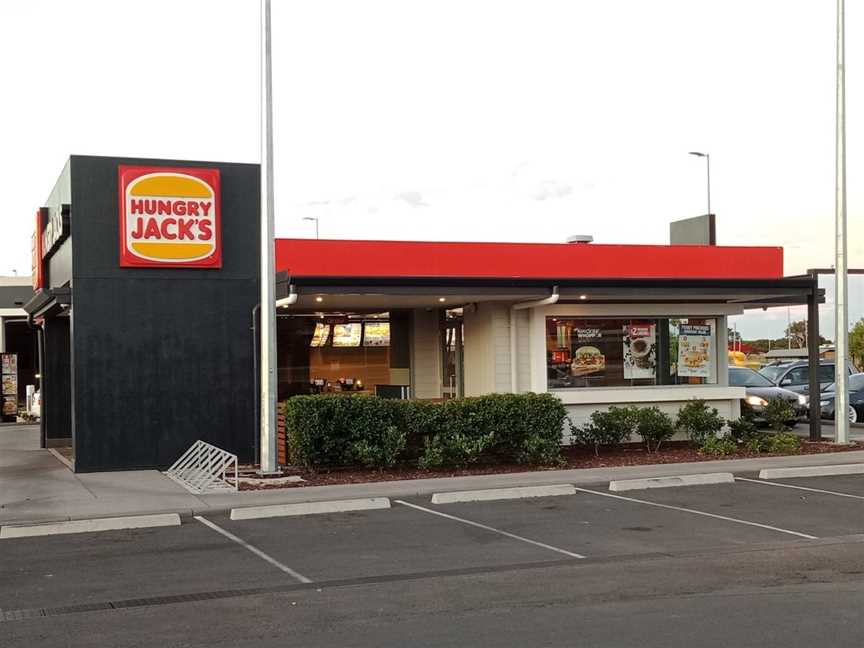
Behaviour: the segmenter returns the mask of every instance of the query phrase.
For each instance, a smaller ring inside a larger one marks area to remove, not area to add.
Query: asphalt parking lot
[[[328,597],[354,595],[359,615],[371,588],[401,583],[428,584],[428,596],[435,597],[450,579],[461,579],[483,589],[491,578],[510,578],[516,596],[535,596],[513,584],[536,570],[562,578],[589,572],[626,580],[642,565],[682,565],[701,557],[771,555],[772,569],[782,570],[778,556],[799,552],[823,552],[838,544],[860,559],[864,530],[864,476],[803,478],[760,482],[755,475],[742,475],[736,483],[611,493],[597,486],[580,489],[573,495],[531,499],[434,505],[426,497],[394,501],[391,509],[332,514],[233,521],[226,514],[184,519],[179,527],[0,540],[0,645],[3,637],[23,641],[87,619],[115,625],[122,616],[160,608],[160,614],[183,614],[184,606],[245,605],[242,599],[275,600],[284,595]],[[692,591],[698,591],[699,576],[693,573]],[[414,595],[424,597],[422,587]]]

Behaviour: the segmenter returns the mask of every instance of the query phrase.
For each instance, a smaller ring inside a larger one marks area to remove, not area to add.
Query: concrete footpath
[[[614,480],[648,478],[723,472],[754,473],[766,468],[864,463],[864,451],[640,466],[563,470],[550,470],[516,473],[293,488],[194,496],[156,470],[74,474],[49,452],[38,447],[38,428],[34,426],[5,426],[0,429],[0,525],[48,522],[158,513],[176,513],[187,516],[225,511],[237,507],[376,497],[407,497],[427,495],[437,492],[535,486],[570,483],[584,485],[604,483]]]

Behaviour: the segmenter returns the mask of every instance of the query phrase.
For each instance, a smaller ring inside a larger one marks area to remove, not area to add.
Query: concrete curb
[[[609,490],[615,492],[634,490],[702,485],[725,484],[736,482],[731,471],[721,473],[712,473],[676,476],[642,479],[620,480],[610,481]]]
[[[557,496],[562,495],[572,495],[576,493],[575,487],[570,484],[559,484],[544,486],[504,488],[467,491],[460,491],[440,493],[433,493],[431,500],[431,504],[443,504],[465,502],[488,501]]]
[[[88,533],[115,530],[173,526],[178,526],[182,523],[178,514],[164,514],[91,519],[32,525],[6,526],[0,527],[0,539],[8,539],[67,534]]]
[[[776,479],[800,477],[830,476],[864,474],[864,464],[841,464],[821,466],[811,466],[782,468],[762,469],[759,473],[759,479]]]
[[[433,493],[568,484],[608,487],[609,481],[640,478],[652,478],[728,471],[738,475],[756,477],[761,469],[822,465],[835,465],[841,462],[864,463],[864,451],[845,452],[681,463],[534,471],[452,477],[440,477],[409,480],[311,486],[221,494],[191,496],[188,504],[173,503],[160,506],[161,497],[137,491],[127,505],[122,505],[114,498],[75,500],[61,498],[24,505],[0,502],[0,525],[19,525],[72,520],[165,513],[178,513],[183,517],[229,513],[231,509],[349,499],[386,497],[393,498],[430,497]]]
[[[390,509],[391,505],[389,498],[383,497],[381,498],[371,498],[309,502],[290,504],[239,508],[231,508],[230,520],[241,520],[276,517],[295,516],[380,509]]]

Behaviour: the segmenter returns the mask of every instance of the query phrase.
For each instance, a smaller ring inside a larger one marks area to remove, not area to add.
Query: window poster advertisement
[[[2,358],[0,373],[5,374],[17,374],[17,354],[1,354],[0,358]]]
[[[711,360],[713,353],[711,346],[711,326],[705,325],[681,324],[679,328],[678,347],[678,361],[677,372],[679,376],[694,377],[710,377],[711,365]]]
[[[5,416],[13,416],[17,415],[17,397],[13,396],[3,396],[3,405],[2,414]]]
[[[17,414],[18,404],[17,398],[18,390],[17,363],[17,354],[0,354],[0,388],[0,392],[2,392],[2,416],[7,417],[12,417]]]
[[[632,324],[624,327],[623,348],[623,367],[625,379],[653,379],[656,374],[657,351],[656,346],[656,332],[654,324]]]
[[[585,328],[574,328],[572,332],[574,344],[574,349],[570,369],[571,375],[576,377],[587,376],[600,376],[605,373],[606,365],[606,357],[599,347],[602,347],[602,331],[600,327],[587,327]]]

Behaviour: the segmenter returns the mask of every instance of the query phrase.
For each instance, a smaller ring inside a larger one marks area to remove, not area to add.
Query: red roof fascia
[[[286,271],[296,277],[402,277],[564,279],[774,279],[783,277],[783,249],[779,247],[751,247],[573,244],[456,242],[275,239],[276,271]]]

